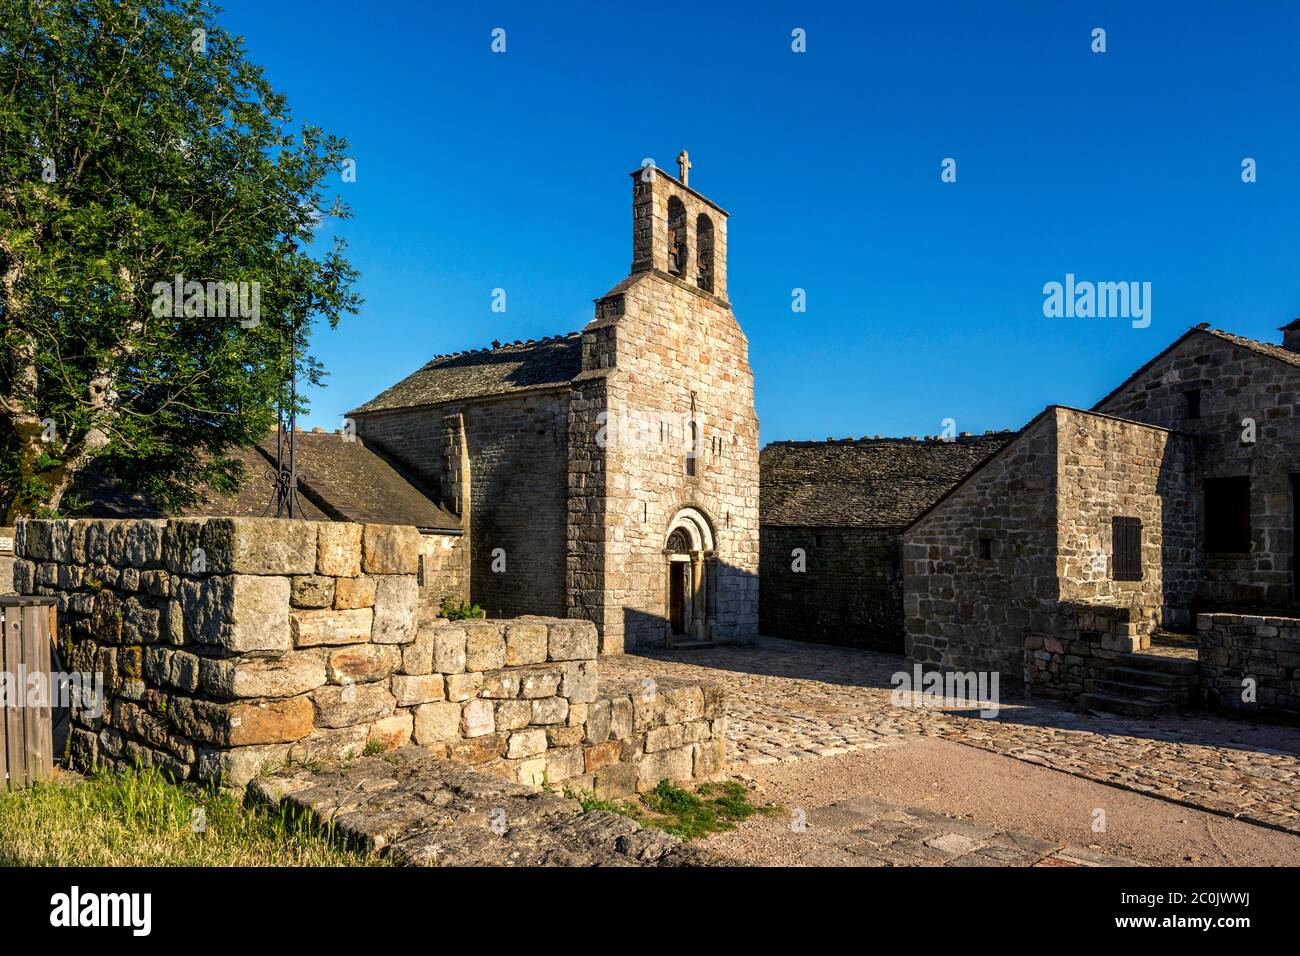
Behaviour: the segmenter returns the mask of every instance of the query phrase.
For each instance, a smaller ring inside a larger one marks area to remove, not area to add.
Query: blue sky
[[[350,139],[358,181],[338,187],[356,213],[343,226],[367,305],[337,330],[318,330],[314,349],[331,373],[306,423],[337,428],[343,414],[440,353],[580,329],[591,317],[592,301],[626,275],[631,255],[631,185],[627,173],[649,156],[668,169],[683,145],[692,155],[691,184],[729,211],[729,292],[749,340],[763,440],[938,433],[948,417],[963,431],[1019,426],[1049,402],[1089,406],[1188,327],[1202,321],[1269,341],[1300,308],[1300,5],[1294,2],[809,4],[792,3],[519,4],[227,0],[222,20],[288,98],[296,116]],[[1123,319],[1045,318],[1043,286],[1068,274],[1081,280],[1151,282],[1151,324],[1139,330]],[[507,289],[508,312],[491,312],[491,289]],[[506,54],[491,53],[491,30],[506,29]],[[957,161],[957,182],[941,183],[941,161]],[[790,311],[794,288],[806,289],[807,312]],[[1256,160],[1258,182],[1241,182],[1245,157]],[[790,50],[794,28],[806,30],[807,53]],[[1106,29],[1106,53],[1090,51],[1096,27]]]

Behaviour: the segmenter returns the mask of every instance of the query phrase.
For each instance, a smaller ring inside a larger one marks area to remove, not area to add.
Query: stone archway
[[[714,584],[716,577],[716,551],[711,523],[701,511],[691,506],[677,512],[668,526],[663,554],[665,559],[665,589],[664,608],[666,645],[673,646],[688,642],[711,642],[714,629]]]

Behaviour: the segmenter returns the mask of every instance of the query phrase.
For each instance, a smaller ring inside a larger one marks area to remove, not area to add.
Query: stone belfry
[[[726,242],[728,212],[687,185],[691,163],[685,149],[678,157],[679,178],[675,179],[653,166],[645,166],[631,173],[634,182],[633,213],[634,230],[632,275],[652,270],[678,278],[726,300]]]
[[[596,621],[604,651],[745,639],[756,634],[758,582],[758,430],[747,341],[732,311],[727,290],[727,211],[688,185],[692,162],[684,149],[679,156],[677,178],[651,164],[633,171],[633,256],[629,275],[596,301],[594,318],[583,331],[582,371],[573,382],[569,415],[569,495],[566,591],[568,614]]]

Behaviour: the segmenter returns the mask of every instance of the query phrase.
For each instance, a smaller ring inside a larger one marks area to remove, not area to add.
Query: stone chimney
[[[1283,333],[1282,347],[1286,349],[1295,352],[1300,352],[1300,316],[1280,328]]]

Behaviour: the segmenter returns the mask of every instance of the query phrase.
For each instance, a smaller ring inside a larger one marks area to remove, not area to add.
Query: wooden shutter
[[[1129,580],[1136,581],[1142,579],[1141,544],[1142,523],[1140,518],[1116,516],[1112,520],[1112,576],[1114,580]]]

